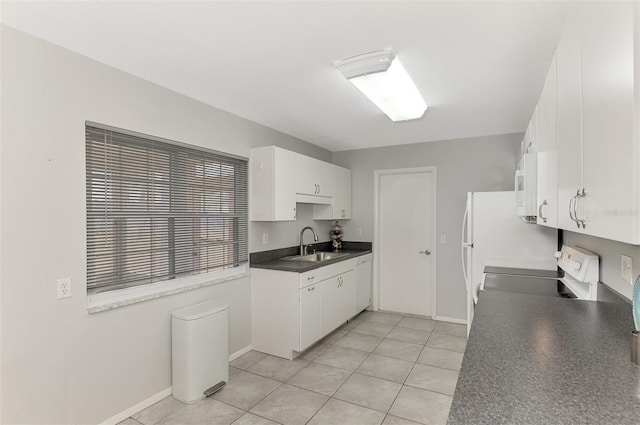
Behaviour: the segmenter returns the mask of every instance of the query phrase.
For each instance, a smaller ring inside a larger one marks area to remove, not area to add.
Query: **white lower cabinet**
[[[354,269],[340,276],[340,289],[341,317],[343,318],[342,322],[346,321],[358,313],[356,310],[356,273]]]
[[[323,329],[321,321],[317,319],[322,315],[323,303],[323,296],[321,288],[325,285],[319,283],[303,288],[299,290],[300,316],[300,346],[308,346],[323,336]]]
[[[322,331],[324,335],[328,334],[338,327],[342,323],[341,316],[341,297],[339,283],[339,279],[337,276],[322,282],[322,304],[321,313],[318,320],[321,324]]]
[[[256,350],[284,358],[293,359],[297,353],[306,349],[357,314],[356,305],[356,276],[354,259],[349,259],[304,273],[298,273],[255,268],[251,268],[252,326],[252,347]]]
[[[321,318],[323,333],[328,334],[356,314],[355,269],[327,280],[323,282],[322,295],[322,311]]]

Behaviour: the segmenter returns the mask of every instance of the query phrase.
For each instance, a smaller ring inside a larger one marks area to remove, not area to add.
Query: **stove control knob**
[[[578,261],[572,260],[571,263],[571,267],[576,271],[580,270],[582,264]]]

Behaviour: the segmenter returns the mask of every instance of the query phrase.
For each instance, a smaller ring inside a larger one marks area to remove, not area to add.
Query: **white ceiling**
[[[206,103],[334,151],[524,131],[532,113],[568,11],[568,3],[557,1],[419,1],[328,1],[244,2],[196,1],[2,2],[1,18],[3,23]],[[332,64],[335,60],[389,47],[393,49],[410,73],[430,108],[420,120],[393,123],[344,79]]]

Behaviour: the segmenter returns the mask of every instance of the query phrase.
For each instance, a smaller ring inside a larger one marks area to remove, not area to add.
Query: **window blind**
[[[171,279],[183,275],[191,275],[234,267],[248,261],[248,224],[247,159],[237,157],[127,131],[119,131],[86,124],[87,280],[88,292],[100,292]]]

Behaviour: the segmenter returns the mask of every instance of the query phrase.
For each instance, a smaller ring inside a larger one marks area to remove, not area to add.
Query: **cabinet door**
[[[340,297],[340,283],[337,276],[321,282],[322,303],[321,324],[322,334],[325,335],[331,332],[342,323],[341,316],[342,307]]]
[[[330,164],[332,168],[330,172],[332,180],[331,184],[333,195],[333,202],[329,205],[314,205],[313,210],[313,218],[317,220],[329,219],[334,220],[351,219],[351,170]]]
[[[562,36],[557,49],[557,97],[558,105],[557,140],[558,154],[557,158],[558,202],[558,227],[566,230],[579,231],[576,222],[570,218],[570,210],[577,191],[581,186],[582,152],[581,79],[580,24],[577,6],[575,2],[572,7]]]
[[[275,173],[273,181],[274,187],[274,221],[290,221],[296,219],[295,167],[295,153],[284,149],[274,148],[274,153]]]
[[[524,144],[524,148],[523,153],[532,153],[536,152],[537,146],[536,147],[537,139],[537,107],[536,107],[528,125],[527,129],[525,133]]]
[[[340,292],[341,318],[340,323],[343,323],[353,317],[356,313],[356,276],[355,269],[339,276],[340,286]]]
[[[333,211],[334,219],[351,219],[351,170],[340,167],[334,167],[335,177],[334,200]]]
[[[334,186],[332,170],[333,164],[322,161],[300,154],[296,154],[296,192],[300,194],[329,197],[333,195]]]
[[[296,192],[300,194],[313,195],[318,195],[318,187],[317,176],[320,172],[319,167],[319,161],[313,158],[300,154],[296,154],[296,179],[295,177]]]
[[[557,197],[557,156],[556,152],[539,152],[537,155],[537,203],[538,207],[537,224],[557,228],[557,216],[558,212]]]
[[[321,324],[322,308],[322,303],[321,284],[316,284],[300,289],[299,292],[300,333],[300,343],[299,352],[308,347],[324,335]]]
[[[335,186],[334,179],[334,170],[335,166],[333,164],[326,162],[317,160],[316,169],[316,177],[315,179],[318,186],[318,195],[320,196],[329,197],[334,196]]]
[[[295,182],[296,172],[295,153],[272,146],[262,148],[252,149],[250,163],[251,173],[251,221],[288,221],[296,219],[296,194]]]
[[[536,140],[536,152],[556,152],[557,148],[556,136],[557,126],[557,80],[556,57],[554,54],[536,110],[537,133]]]
[[[619,241],[633,243],[634,197],[634,188],[637,183],[634,178],[634,155],[634,6],[634,2],[580,2],[582,61],[583,115],[583,186],[587,195],[579,202],[579,218],[586,220],[585,233]]]

